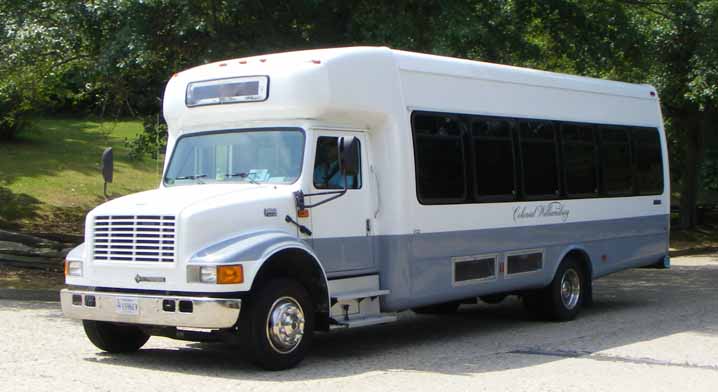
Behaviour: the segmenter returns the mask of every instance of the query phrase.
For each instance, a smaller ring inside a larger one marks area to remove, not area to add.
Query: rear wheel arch
[[[562,262],[568,258],[572,258],[579,261],[580,265],[584,268],[584,273],[588,280],[591,280],[593,275],[593,267],[590,256],[588,254],[585,250],[581,248],[575,247],[567,251],[560,260]]]

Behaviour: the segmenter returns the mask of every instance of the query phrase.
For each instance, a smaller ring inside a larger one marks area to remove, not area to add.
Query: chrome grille
[[[154,262],[173,262],[175,258],[175,217],[171,216],[147,215],[139,216],[95,216],[94,221],[94,260],[119,261]]]

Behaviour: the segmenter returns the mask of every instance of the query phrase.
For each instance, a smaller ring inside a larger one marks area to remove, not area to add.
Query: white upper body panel
[[[478,114],[608,124],[656,127],[661,130],[661,144],[666,144],[658,99],[652,86],[595,79],[495,64],[371,47],[354,47],[293,52],[229,60],[200,66],[177,74],[168,83],[164,103],[164,111],[170,133],[169,149],[179,135],[207,130],[248,128],[260,124],[284,126],[301,122],[305,128],[340,129],[366,129],[371,160],[368,164],[374,169],[380,200],[374,233],[390,235],[461,230],[611,219],[667,213],[669,192],[667,168],[668,157],[664,146],[665,188],[662,196],[561,200],[567,214],[536,219],[514,219],[517,209],[542,207],[549,202],[529,201],[492,204],[422,205],[417,201],[413,146],[410,117],[414,110],[469,114]],[[267,75],[269,79],[269,95],[266,101],[187,108],[185,94],[189,82],[252,75]],[[341,232],[342,220],[336,220],[337,232]],[[652,205],[653,199],[662,199],[661,205]],[[300,184],[308,185],[306,173]],[[312,172],[305,162],[305,173]],[[313,143],[310,135],[306,143]]]

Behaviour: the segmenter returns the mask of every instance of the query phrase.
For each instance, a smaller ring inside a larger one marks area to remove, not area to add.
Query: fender
[[[306,243],[295,236],[286,232],[278,230],[261,230],[241,234],[227,239],[196,252],[188,261],[188,265],[208,265],[234,264],[241,262],[245,267],[245,284],[249,290],[255,277],[265,263],[275,254],[286,249],[299,249],[310,255],[316,265],[320,269],[325,286],[328,288],[327,276],[322,264],[314,252]],[[329,304],[329,294],[327,289],[327,300]]]
[[[69,260],[78,261],[84,261],[86,255],[85,253],[86,247],[84,242],[71,249],[66,256],[65,259]]]
[[[560,264],[566,256],[566,255],[572,251],[578,251],[584,254],[588,259],[588,264],[590,276],[591,279],[594,279],[593,263],[591,259],[590,255],[583,245],[579,244],[572,244],[563,249],[560,255],[557,259],[557,263],[553,267],[551,272],[550,279],[553,279]]]

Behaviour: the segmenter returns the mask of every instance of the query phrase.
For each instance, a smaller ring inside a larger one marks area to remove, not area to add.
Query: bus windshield
[[[179,139],[172,155],[164,180],[166,186],[214,183],[241,183],[239,182],[292,184],[300,177],[305,139],[303,130],[296,128],[264,128],[257,129],[213,132],[184,136]]]

